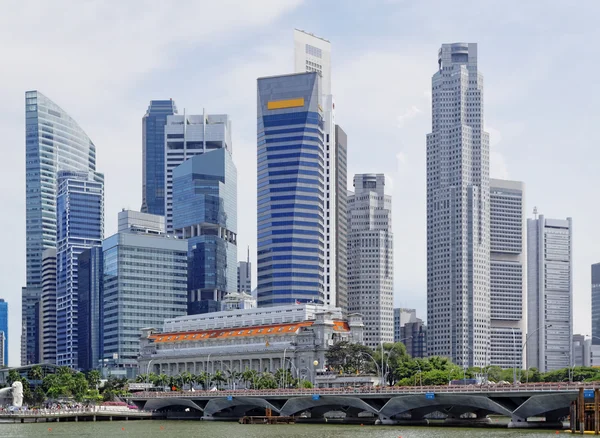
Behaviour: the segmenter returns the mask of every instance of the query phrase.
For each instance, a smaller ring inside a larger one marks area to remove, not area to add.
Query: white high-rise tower
[[[477,68],[477,45],[472,43],[442,44],[438,57],[438,71],[432,76],[432,133],[427,135],[427,260],[428,354],[450,357],[454,362],[463,366],[484,366],[490,361],[490,217],[489,160],[489,134],[483,131],[483,78]]]
[[[345,297],[338,302],[336,278],[338,262],[338,252],[336,246],[336,233],[337,229],[336,210],[338,205],[336,197],[337,165],[336,151],[334,102],[331,93],[331,42],[300,30],[295,29],[294,34],[295,60],[295,72],[317,72],[321,77],[321,85],[325,141],[325,165],[326,185],[324,209],[325,215],[325,303],[334,306],[344,306],[346,290],[339,292]]]

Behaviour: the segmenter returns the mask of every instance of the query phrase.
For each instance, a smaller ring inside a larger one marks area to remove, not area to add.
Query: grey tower
[[[427,260],[428,351],[430,355],[446,356],[462,366],[482,366],[489,363],[490,335],[490,247],[489,134],[483,131],[483,78],[477,68],[477,45],[472,43],[442,44],[438,58],[438,71],[432,76],[432,131],[427,137]]]
[[[592,345],[600,345],[600,263],[596,263],[591,266],[591,276],[592,298]]]

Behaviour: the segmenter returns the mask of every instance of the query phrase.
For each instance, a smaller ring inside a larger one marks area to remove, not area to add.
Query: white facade
[[[221,311],[232,311],[242,309],[252,309],[257,307],[257,300],[250,295],[244,292],[231,292],[225,295],[221,303]]]
[[[294,29],[295,73],[310,72],[317,72],[321,77],[321,85],[325,140],[325,172],[326,178],[324,203],[325,221],[325,270],[324,274],[325,282],[325,303],[332,306],[336,306],[337,300],[336,270],[337,266],[336,235],[336,162],[335,121],[334,100],[331,94],[331,42],[300,30]]]
[[[168,115],[165,130],[165,224],[167,233],[173,232],[172,210],[173,170],[179,165],[191,157],[216,149],[225,148],[232,153],[231,130],[231,121],[228,115],[185,115]]]
[[[127,232],[131,231],[136,232],[144,232],[150,234],[165,234],[165,221],[164,216],[123,209],[122,211],[118,213],[118,232]]]
[[[432,132],[427,135],[427,266],[428,354],[448,357],[461,366],[483,366],[489,364],[490,338],[490,307],[489,136],[483,129],[483,76],[478,72],[477,45],[472,43],[442,44],[438,58],[438,71],[432,76]]]
[[[393,241],[391,207],[391,196],[384,194],[385,175],[381,174],[363,174],[354,176],[355,193],[348,195],[348,312],[362,314],[364,325],[364,344],[375,348],[382,342],[394,342],[393,277]]]
[[[528,219],[528,227],[527,292],[528,328],[527,351],[527,368],[536,367],[542,372],[569,367],[572,350],[572,221],[570,217],[565,220],[548,219],[541,215],[536,219]]]
[[[394,320],[394,342],[399,342],[402,338],[402,328],[406,323],[417,322],[416,309],[400,308],[393,308]]]
[[[490,179],[490,268],[491,334],[490,364],[504,368],[521,368],[525,365],[523,351],[526,329],[526,317],[525,243],[526,239],[524,211],[524,183],[517,181]]]

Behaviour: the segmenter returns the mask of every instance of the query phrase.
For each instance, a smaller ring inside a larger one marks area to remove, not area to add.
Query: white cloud
[[[419,108],[413,105],[412,107],[411,107],[405,112],[401,115],[397,116],[398,126],[400,128],[404,127],[405,123],[421,114],[422,112]]]

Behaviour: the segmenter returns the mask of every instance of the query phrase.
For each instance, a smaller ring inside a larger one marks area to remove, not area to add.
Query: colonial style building
[[[341,309],[309,304],[263,308],[253,308],[178,317],[165,321],[164,332],[160,333],[150,327],[142,330],[139,362],[139,373],[153,372],[174,375],[187,371],[192,373],[224,371],[244,371],[248,369],[273,372],[284,367],[291,370],[292,376],[313,381],[317,373],[326,370],[325,353],[328,347],[340,341],[363,343],[363,324],[361,315],[349,315],[347,319],[342,319]]]

